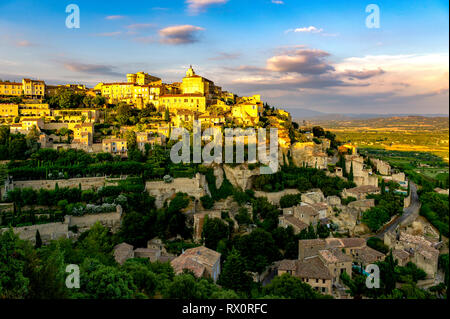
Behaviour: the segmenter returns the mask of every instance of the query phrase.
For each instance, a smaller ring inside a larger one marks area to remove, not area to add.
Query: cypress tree
[[[36,230],[35,241],[35,248],[40,248],[42,246],[42,242],[41,237],[39,231],[40,230]]]
[[[351,162],[350,171],[348,175],[348,179],[349,181],[353,181],[354,178],[353,173],[353,162]]]
[[[165,109],[164,119],[165,121],[169,121],[170,117],[170,114],[168,108]]]

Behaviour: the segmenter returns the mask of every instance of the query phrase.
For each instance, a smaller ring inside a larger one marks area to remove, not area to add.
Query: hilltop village
[[[448,230],[419,216],[420,204],[416,184],[403,172],[378,158],[360,155],[354,145],[337,141],[333,133],[293,121],[289,112],[264,103],[259,95],[243,97],[223,90],[212,81],[199,75],[190,66],[181,82],[163,83],[161,78],[142,72],[127,74],[126,82],[98,83],[93,89],[79,84],[46,85],[44,81],[25,79],[20,83],[0,81],[0,179],[2,184],[0,210],[0,241],[13,248],[31,244],[44,268],[55,261],[48,255],[57,254],[61,264],[77,263],[88,274],[78,294],[61,290],[58,298],[133,298],[137,297],[194,298],[435,298],[445,296],[448,283]],[[170,140],[171,131],[181,126],[192,132],[194,119],[200,121],[202,128],[278,128],[278,172],[262,176],[257,169],[262,163],[222,164],[175,164],[170,161],[169,152],[175,141]],[[371,289],[365,286],[366,266],[375,263],[381,270],[381,289]],[[95,282],[117,285],[101,274],[107,270],[129,284],[114,291],[100,291]],[[0,298],[7,293],[19,298],[41,295],[31,286],[25,290],[0,286]],[[34,280],[26,270],[30,250],[20,248],[22,266],[13,271],[23,271],[23,286]],[[190,295],[180,295],[179,283],[191,284]],[[448,223],[448,195],[432,191],[431,196],[447,196],[447,227]],[[59,279],[51,277],[56,286]]]

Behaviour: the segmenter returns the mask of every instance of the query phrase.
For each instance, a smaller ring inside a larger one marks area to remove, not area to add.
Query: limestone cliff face
[[[224,164],[223,167],[226,177],[234,187],[237,187],[243,190],[250,189],[252,186],[252,177],[259,175],[259,170],[258,168],[250,170],[246,164],[242,164],[234,167]]]
[[[370,233],[370,229],[368,228],[366,224],[359,222],[361,215],[361,210],[356,208],[340,205],[334,206],[340,209],[340,213],[336,214],[333,210],[329,216],[330,220],[339,227],[340,230],[348,230],[350,237],[358,236]]]
[[[222,167],[218,165],[219,166],[214,166],[214,172],[216,188],[218,189],[221,187],[224,178],[223,173],[224,175]]]

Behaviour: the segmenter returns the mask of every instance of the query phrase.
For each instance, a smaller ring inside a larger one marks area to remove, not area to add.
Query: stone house
[[[367,195],[372,194],[378,194],[380,193],[380,189],[378,187],[370,185],[365,185],[363,186],[359,186],[349,189],[344,189],[342,192],[342,197],[345,198],[349,197],[353,197],[359,200],[364,199],[365,199]]]
[[[319,215],[319,219],[321,219],[326,218],[330,213],[331,215],[332,210],[330,206],[327,205],[329,204],[322,202],[318,203],[310,204],[311,207],[316,210],[316,211]]]
[[[114,259],[121,265],[128,259],[133,258],[135,257],[134,253],[133,246],[124,242],[115,246],[113,250]]]
[[[311,224],[316,225],[319,221],[320,218],[322,218],[326,217],[326,212],[324,213],[324,217],[319,217],[321,216],[319,212],[312,206],[304,203],[300,203],[299,205],[283,209],[283,216],[292,216],[304,223],[308,225]]]
[[[161,256],[161,251],[160,249],[148,248],[136,248],[134,251],[135,258],[147,258],[151,261],[149,262],[154,262],[159,260]]]
[[[359,249],[355,249],[352,255],[354,261],[360,264],[367,265],[372,264],[376,262],[384,260],[385,256],[384,254],[370,247],[366,246],[364,247]]]
[[[308,224],[307,224],[303,222],[299,219],[292,215],[284,215],[279,217],[279,226],[286,228],[290,225],[294,230],[294,234],[298,234],[303,230],[307,228],[308,228]]]
[[[171,261],[171,264],[176,274],[182,273],[184,269],[192,271],[197,278],[204,277],[210,277],[216,282],[220,274],[221,269],[220,266],[220,262],[221,254],[215,251],[203,246],[199,246],[194,248],[188,249],[182,254]]]
[[[349,173],[352,169],[353,173],[353,179],[354,183],[358,186],[370,185],[374,186],[378,186],[378,177],[371,172],[373,171],[369,168],[365,168],[364,162],[364,158],[361,156],[356,154],[354,155],[346,155],[345,158],[346,171]]]
[[[389,164],[379,159],[371,159],[372,162],[376,168],[380,175],[391,175],[391,168]]]
[[[327,267],[332,277],[332,284],[340,282],[340,275],[345,272],[352,278],[352,257],[346,254],[339,248],[329,248],[331,249],[320,250],[318,257],[322,260],[323,264]]]
[[[376,261],[383,260],[385,255],[367,246],[365,238],[327,238],[325,239],[301,240],[299,242],[299,259],[304,259],[313,256],[320,255],[320,250],[330,250],[337,249],[351,258],[352,261],[365,264],[372,263]]]
[[[127,259],[134,258],[148,258],[150,262],[157,262],[155,261],[165,262],[170,261],[175,258],[175,256],[167,252],[161,240],[157,239],[154,239],[147,242],[147,248],[136,248],[135,250],[133,246],[126,243],[122,243],[115,246],[113,251],[114,257],[117,262],[122,265]]]
[[[293,276],[300,278],[304,282],[310,285],[315,290],[325,294],[332,294],[332,276],[328,268],[324,264],[322,260],[319,257],[315,256],[314,257],[310,257],[304,260],[283,260],[278,263],[277,268],[277,274],[280,276],[285,273],[287,273]]]
[[[392,233],[386,233],[384,239],[384,243],[392,249],[393,249],[393,256],[399,263],[404,265],[410,262],[412,262],[425,271],[428,278],[435,278],[437,272],[438,266],[439,250],[435,248],[437,244],[430,241],[421,236],[411,235],[405,232],[394,232]]]
[[[325,198],[323,192],[319,189],[315,189],[301,195],[301,202],[304,203],[309,204],[313,204],[323,202],[325,202]]]
[[[299,260],[302,260],[309,257],[316,256],[318,255],[319,250],[322,250],[326,248],[326,244],[325,240],[321,239],[310,239],[306,240],[300,240],[299,243],[299,255],[298,253]]]

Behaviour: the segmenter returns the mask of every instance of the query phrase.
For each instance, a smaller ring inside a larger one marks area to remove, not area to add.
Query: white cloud
[[[213,5],[220,4],[224,4],[228,2],[228,0],[185,0],[188,5],[188,11],[192,14],[197,14],[205,10],[209,7]]]
[[[448,91],[449,87],[449,57],[448,53],[434,53],[432,54],[385,55],[357,57],[348,58],[339,63],[334,65],[337,72],[346,75],[355,75],[355,71],[349,74],[349,70],[361,70],[359,75],[363,75],[369,71],[366,70],[383,70],[382,74],[378,71],[379,75],[370,79],[370,91],[373,93],[383,93],[394,92],[396,96],[406,96],[436,94]]]
[[[293,32],[298,33],[319,33],[323,31],[323,29],[314,27],[316,26],[308,26],[310,27],[306,27],[298,28],[294,29]]]
[[[106,16],[105,19],[108,20],[119,20],[125,18],[125,16],[119,15],[109,15],[111,16]]]
[[[283,1],[279,0],[272,0],[271,2],[274,4],[282,5],[285,3]]]
[[[325,58],[329,56],[329,53],[321,50],[305,49],[297,49],[290,53],[277,55],[272,57],[267,60],[267,70],[279,72],[294,72],[302,74],[322,74],[334,70],[334,68],[328,64]]]
[[[179,44],[186,44],[193,43],[198,41],[197,33],[206,29],[197,26],[189,25],[177,25],[175,26],[171,26],[160,30],[159,33],[161,37],[161,43],[172,44],[176,45]]]

